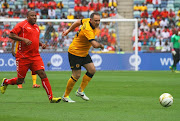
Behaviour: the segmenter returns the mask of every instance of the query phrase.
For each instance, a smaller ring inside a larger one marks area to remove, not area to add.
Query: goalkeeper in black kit
[[[180,31],[178,32],[179,31],[175,31],[175,34],[172,35],[171,40],[171,44],[172,50],[171,51],[173,58],[173,65],[172,65],[168,68],[173,71],[171,72],[177,72],[177,70],[176,66],[180,59]]]

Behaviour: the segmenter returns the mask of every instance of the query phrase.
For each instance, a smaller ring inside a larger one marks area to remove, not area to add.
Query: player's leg
[[[56,98],[52,96],[54,95],[53,94],[52,91],[51,86],[44,70],[44,64],[41,57],[36,58],[38,59],[33,60],[33,61],[30,67],[31,71],[36,72],[40,78],[43,86],[48,96],[50,103],[57,103],[61,101],[61,97]]]
[[[64,102],[76,102],[72,100],[69,96],[69,95],[73,88],[75,84],[78,80],[80,78],[81,72],[81,64],[83,59],[80,57],[73,55],[69,53],[68,52],[69,63],[72,70],[72,74],[67,83],[66,89],[62,99],[63,99]]]
[[[33,82],[33,86],[31,87],[35,88],[39,88],[41,86],[36,83],[37,77],[36,73],[31,71],[32,80]]]
[[[62,99],[63,99],[64,102],[76,102],[72,100],[69,96],[69,95],[73,88],[75,84],[80,77],[81,73],[81,70],[72,70],[72,75],[69,79],[67,83],[66,89]]]
[[[4,94],[6,89],[8,85],[18,85],[23,83],[24,81],[24,79],[28,70],[29,66],[28,61],[26,60],[22,60],[16,59],[17,73],[17,77],[11,78],[13,79],[7,79],[5,77],[2,81],[1,88],[1,93]]]
[[[80,86],[78,90],[76,91],[76,95],[80,97],[85,100],[89,100],[89,98],[85,95],[84,90],[92,78],[96,71],[95,67],[90,56],[88,54],[86,58],[85,58],[83,63],[85,64],[83,65],[87,71],[84,75]]]
[[[177,66],[176,68],[178,61],[179,63],[179,49],[175,49],[176,53],[175,57],[174,55],[174,59],[173,70],[176,71],[177,71]]]

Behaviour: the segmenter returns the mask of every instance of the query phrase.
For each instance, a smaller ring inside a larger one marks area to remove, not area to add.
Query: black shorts
[[[72,70],[74,69],[75,70],[79,70],[82,68],[80,67],[86,64],[91,63],[92,63],[92,60],[89,54],[85,57],[82,57],[76,56],[72,54],[71,54],[68,52],[69,63]]]

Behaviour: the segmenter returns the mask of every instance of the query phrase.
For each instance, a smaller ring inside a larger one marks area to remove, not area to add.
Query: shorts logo
[[[76,64],[76,68],[79,68],[80,66],[80,64]]]
[[[51,64],[56,67],[60,66],[63,62],[63,58],[58,54],[54,54],[51,58]]]
[[[93,62],[95,66],[95,67],[100,66],[102,62],[102,59],[100,55],[96,54],[95,54],[91,57]]]

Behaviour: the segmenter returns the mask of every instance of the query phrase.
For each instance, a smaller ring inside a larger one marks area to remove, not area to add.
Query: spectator
[[[143,3],[142,4],[140,7],[140,11],[144,11],[147,10],[147,6]]]
[[[8,9],[9,7],[9,3],[8,5],[7,0],[4,0],[4,4],[3,2],[2,7],[4,9]]]
[[[142,29],[146,32],[149,31],[149,27],[148,27],[147,23],[143,22],[145,23],[141,24],[140,29]]]
[[[108,37],[109,31],[107,27],[106,26],[106,25],[103,26],[105,27],[101,29],[101,36],[100,34],[101,37],[105,36]]]
[[[177,26],[180,27],[180,18],[176,23]]]
[[[15,15],[20,16],[21,12],[21,11],[18,7],[18,5],[16,5],[14,11],[13,9],[14,13],[14,17]]]
[[[161,0],[152,0],[152,3],[155,5],[160,5],[161,4]]]
[[[94,11],[95,9],[96,4],[92,1],[94,0],[91,0],[91,2],[89,2],[88,9],[89,7],[89,11]]]
[[[157,51],[161,51],[162,49],[162,41],[161,40],[157,40],[156,44],[155,45]]]
[[[75,4],[81,4],[81,0],[74,0]]]
[[[168,18],[168,13],[169,15],[168,10],[167,12],[165,8],[161,13],[160,12],[161,17]]]
[[[95,11],[97,11],[97,12],[101,10],[102,6],[101,2],[98,0],[97,1],[97,2],[95,6]]]
[[[178,21],[180,18],[180,12],[178,12],[175,20]]]
[[[161,30],[157,30],[156,33],[156,37],[158,40],[162,40],[162,34]]]
[[[41,12],[42,17],[43,19],[47,18],[48,13],[48,9],[46,7],[42,7]]]
[[[39,28],[42,34],[43,33],[45,32],[46,26],[45,26],[41,23],[40,22]]]
[[[108,38],[108,43],[113,46],[115,47],[116,43],[117,44],[115,36],[114,38],[111,32],[110,35]]]
[[[108,10],[104,10],[106,11],[102,12],[102,18],[108,18],[109,17]]]
[[[13,17],[13,11],[11,7],[10,10],[8,12],[9,17]]]
[[[32,1],[34,0],[30,0],[30,2],[28,4],[28,8],[32,9],[30,10],[35,9],[35,2]]]
[[[148,14],[147,10],[143,10],[145,11],[141,13],[141,17],[143,17],[148,18],[149,14]]]
[[[80,13],[82,12],[76,12],[74,18],[77,19],[82,19],[83,17],[84,16]]]
[[[169,42],[170,34],[167,30],[167,27],[165,27],[164,31],[162,33],[163,42],[165,42],[167,39]]]
[[[108,6],[108,2],[106,1],[102,3],[104,4],[103,5],[101,11],[109,10]]]
[[[152,29],[153,28],[150,28],[147,34],[148,36],[148,38],[155,37],[156,34],[155,33]]]
[[[114,46],[110,43],[108,43],[107,50],[110,51],[115,51],[115,50]]]
[[[138,3],[134,6],[133,10],[134,8],[134,11],[139,11],[140,9],[140,7]]]
[[[69,47],[72,41],[72,39],[67,36],[66,39],[65,38],[63,44],[67,49]]]
[[[170,18],[175,19],[175,14],[172,10],[171,8],[170,11],[168,15],[169,20]]]
[[[155,20],[152,16],[152,14],[147,20],[148,23],[152,23],[150,22],[154,23],[155,21]]]
[[[146,4],[152,4],[152,0],[146,0]]]
[[[168,20],[163,17],[162,16],[162,20],[160,22],[160,26],[164,28],[166,26],[168,26]]]
[[[74,19],[74,14],[73,16],[70,12],[69,15],[68,14],[67,19]],[[68,23],[68,26],[71,26],[71,23]]]
[[[44,0],[43,7],[47,9],[48,9],[48,5],[47,0]]]
[[[154,25],[155,27],[160,26],[160,18],[156,18],[158,19],[154,22]]]
[[[65,14],[64,12],[61,17],[61,19],[67,19],[66,15]]]
[[[42,0],[39,0],[35,3],[35,7],[40,10],[41,8],[42,10],[43,4],[41,1]]]
[[[56,3],[54,0],[50,0],[48,3],[48,7],[51,8],[56,9],[57,4]]]
[[[162,46],[161,52],[170,52],[171,48],[170,49],[170,45],[167,39],[164,44]]]
[[[149,42],[152,43],[151,46],[152,44],[155,45],[156,41],[157,41],[156,36],[154,33],[153,36],[149,37]]]
[[[76,4],[74,8],[75,12],[81,12],[81,8],[80,4],[77,4],[77,6]]]
[[[49,10],[48,8],[48,16],[52,19],[54,19],[56,15],[56,13],[54,9],[53,8],[52,6]]]
[[[115,0],[109,0],[108,7],[109,5],[110,10],[116,10],[117,5],[117,1]]]
[[[57,5],[57,9],[58,7],[61,11],[62,12],[63,7],[64,9],[64,5],[61,0]]]
[[[111,10],[111,13],[108,15],[111,17],[116,16],[116,14],[114,10]]]
[[[143,24],[145,22],[147,25],[148,23],[148,22],[146,18],[144,17],[143,16],[140,22],[140,24]]]
[[[52,46],[56,49],[57,49],[58,37],[58,33],[54,30],[56,29],[54,29],[51,34],[51,38]]]
[[[28,11],[26,7],[24,7],[21,11],[21,17],[24,18],[26,17]]]
[[[159,12],[158,7],[155,8],[157,9],[152,12],[152,16],[156,19],[160,14],[160,10]]]
[[[88,8],[84,3],[82,7],[81,5],[81,11],[84,12],[88,11]]]

